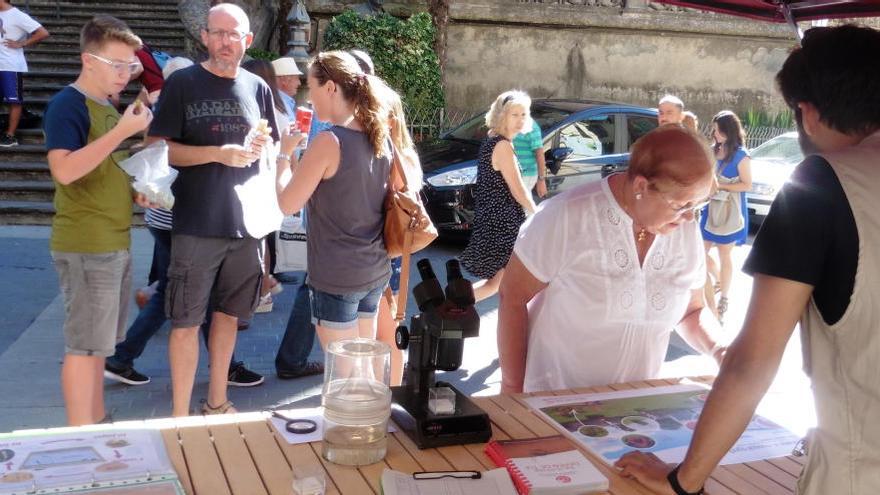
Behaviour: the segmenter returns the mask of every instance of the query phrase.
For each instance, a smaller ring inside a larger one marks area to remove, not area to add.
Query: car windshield
[[[443,138],[450,139],[455,139],[478,142],[483,140],[487,135],[488,130],[485,125],[485,115],[481,114],[474,117],[462,125],[446,134]],[[571,113],[559,109],[537,106],[532,108],[531,116],[541,129],[545,130],[560,121],[568,117]]]
[[[781,162],[789,164],[796,164],[803,160],[804,157],[802,152],[796,135],[783,135],[772,139],[755,148],[750,154],[751,158],[760,160]]]

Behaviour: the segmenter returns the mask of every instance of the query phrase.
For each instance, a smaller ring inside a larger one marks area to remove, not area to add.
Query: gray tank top
[[[340,145],[340,160],[337,172],[333,177],[321,181],[307,203],[308,231],[307,237],[308,283],[317,290],[338,295],[371,290],[385,285],[390,277],[390,264],[383,238],[384,215],[383,206],[390,170],[390,152],[381,158],[376,158],[366,133],[334,125],[329,131],[335,135]]]

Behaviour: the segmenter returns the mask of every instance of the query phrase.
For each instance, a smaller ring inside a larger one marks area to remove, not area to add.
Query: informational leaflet
[[[528,405],[537,411],[561,431],[587,448],[606,462],[612,464],[626,453],[635,450],[653,453],[666,462],[677,463],[683,460],[708,393],[710,389],[699,385],[677,385],[671,386],[592,394],[535,397],[524,399]],[[720,464],[735,464],[789,455],[799,439],[796,434],[756,414],[739,440],[722,460]]]
[[[183,493],[176,474],[167,455],[161,435],[157,430],[142,429],[122,430],[85,430],[62,433],[13,434],[0,437],[0,495],[59,493],[96,493],[116,495],[179,495]]]

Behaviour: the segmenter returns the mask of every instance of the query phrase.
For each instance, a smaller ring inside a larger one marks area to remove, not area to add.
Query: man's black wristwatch
[[[678,480],[678,472],[681,465],[677,465],[673,470],[671,470],[667,476],[667,479],[676,495],[704,495],[704,489],[702,486],[697,492],[689,492],[683,489],[680,484]]]

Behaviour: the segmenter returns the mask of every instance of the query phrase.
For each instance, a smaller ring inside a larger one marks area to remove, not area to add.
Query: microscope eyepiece
[[[427,258],[423,258],[417,262],[417,267],[421,277],[422,281],[426,281],[436,279],[436,276],[433,270],[430,260]]]
[[[447,283],[454,281],[454,280],[463,279],[459,261],[456,259],[451,259],[446,262],[447,279]]]

